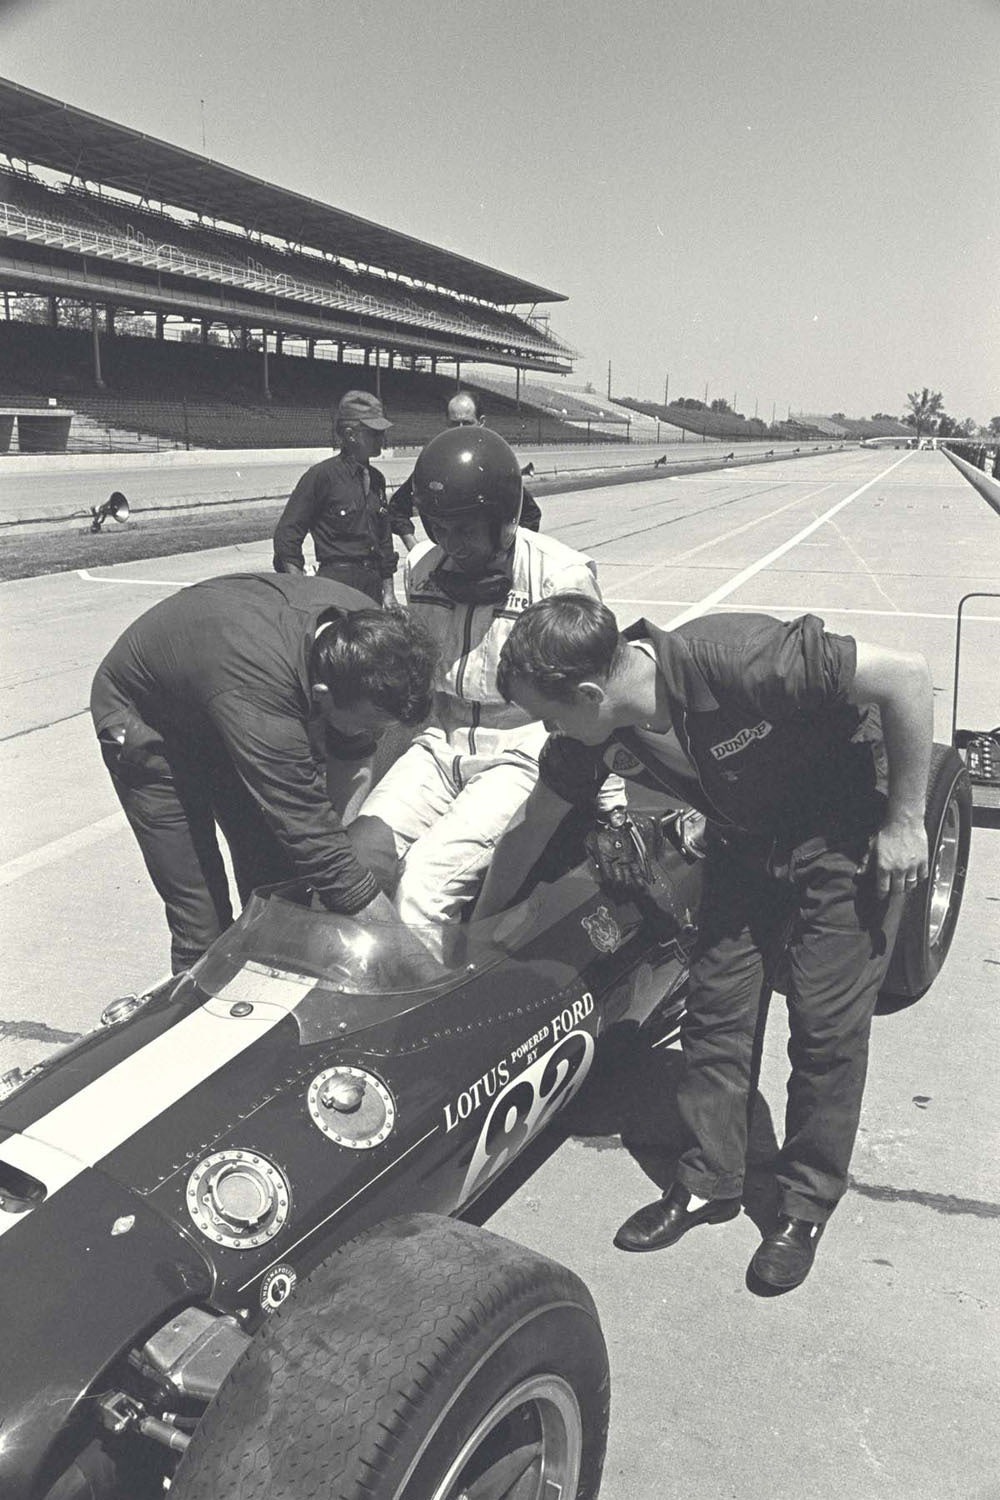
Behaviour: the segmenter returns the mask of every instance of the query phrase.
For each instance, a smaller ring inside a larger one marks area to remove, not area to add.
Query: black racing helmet
[[[434,519],[448,520],[460,516],[477,514],[488,518],[493,528],[495,551],[506,550],[512,545],[522,506],[522,482],[519,461],[510,446],[495,432],[479,426],[464,426],[445,430],[432,439],[418,455],[412,478],[414,500],[427,533],[434,540]]]

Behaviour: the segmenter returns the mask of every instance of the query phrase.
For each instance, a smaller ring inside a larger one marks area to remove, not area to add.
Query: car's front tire
[[[199,1426],[173,1481],[171,1500],[469,1500],[512,1493],[525,1500],[593,1500],[599,1489],[607,1430],[609,1395],[607,1354],[593,1302],[583,1283],[566,1268],[474,1226],[426,1214],[391,1220],[338,1248],[268,1321],[230,1374]]]

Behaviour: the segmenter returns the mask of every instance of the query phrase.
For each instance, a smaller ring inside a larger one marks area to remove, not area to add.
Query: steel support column
[[[91,319],[93,362],[95,384],[99,389],[104,387],[104,382],[102,377],[100,343],[99,318],[98,306],[95,301],[91,306]]]

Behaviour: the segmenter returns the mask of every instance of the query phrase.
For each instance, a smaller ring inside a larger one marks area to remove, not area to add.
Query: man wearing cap
[[[399,536],[409,553],[417,544],[413,520],[414,502],[412,473],[395,491],[389,503],[389,513],[392,532]],[[473,393],[462,391],[453,396],[447,404],[447,422],[449,427],[482,427],[486,424],[477,398]],[[520,527],[537,533],[540,529],[541,511],[528,490],[522,486],[522,505]]]
[[[389,518],[384,475],[369,462],[381,452],[381,434],[391,426],[378,396],[362,390],[348,390],[341,399],[335,413],[335,433],[340,445],[335,455],[309,468],[298,482],[285,507],[274,534],[274,567],[276,572],[304,573],[303,540],[311,532],[320,574],[361,591],[381,606],[394,604],[393,579],[397,564]]]

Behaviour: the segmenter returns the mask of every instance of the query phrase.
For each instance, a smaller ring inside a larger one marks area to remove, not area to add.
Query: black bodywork
[[[307,893],[290,887],[260,894],[194,970],[131,1005],[112,1007],[103,1027],[19,1081],[0,1106],[0,1285],[3,1289],[0,1493],[8,1500],[92,1493],[59,1477],[89,1443],[110,1442],[107,1394],[127,1392],[149,1411],[186,1410],[161,1362],[149,1369],[157,1335],[191,1307],[215,1315],[230,1344],[218,1353],[222,1375],[245,1337],[336,1244],[393,1215],[415,1211],[456,1214],[481,1193],[576,1092],[589,1071],[597,1039],[618,1021],[641,1022],[669,995],[680,1009],[699,869],[669,850],[659,866],[653,917],[603,894],[586,864],[574,865],[500,917],[449,929],[444,955],[437,936],[373,927],[310,909]]]

